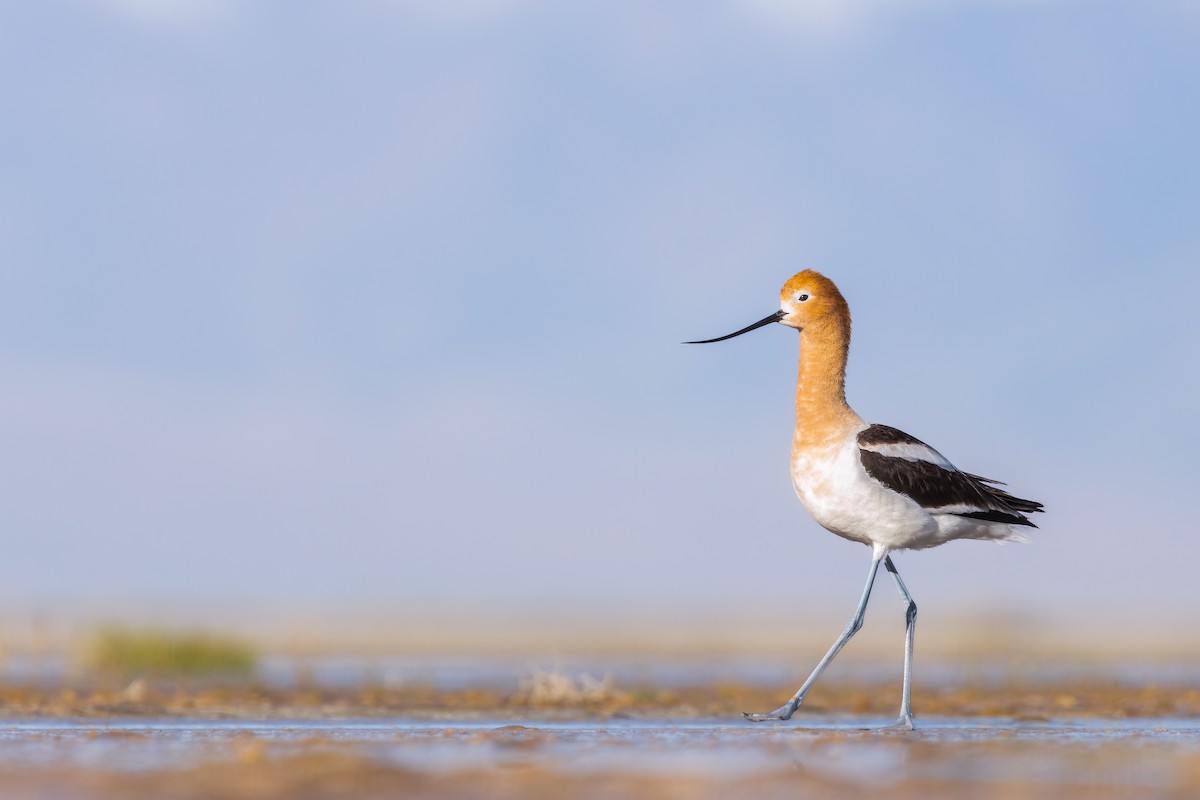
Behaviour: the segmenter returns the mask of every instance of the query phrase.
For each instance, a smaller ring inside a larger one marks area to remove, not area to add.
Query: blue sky
[[[0,598],[12,608],[251,603],[325,608],[506,607],[852,609],[868,552],[819,530],[792,495],[787,473],[796,336],[774,327],[717,347],[681,348],[679,341],[725,334],[776,309],[778,285],[801,267],[821,269],[840,285],[855,315],[848,398],[861,414],[926,439],[962,468],[999,478],[1049,507],[1030,546],[961,543],[899,560],[920,603],[1085,615],[1097,609],[1184,615],[1200,603],[1194,514],[1200,238],[1200,12],[1191,2],[728,2],[641,4],[478,0],[282,3],[187,0],[12,3],[0,10],[0,449],[0,527],[6,539]]]

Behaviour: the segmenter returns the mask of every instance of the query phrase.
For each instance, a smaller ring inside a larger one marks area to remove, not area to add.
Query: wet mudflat
[[[1200,791],[1200,721],[1177,718],[1017,720],[998,718],[928,717],[915,732],[881,730],[887,717],[809,715],[795,722],[766,725],[725,718],[676,719],[657,717],[556,720],[538,716],[498,719],[345,718],[286,720],[156,718],[64,719],[9,719],[0,724],[0,797],[208,797],[315,798],[340,796],[507,797],[725,797],[752,792],[758,797],[826,796],[955,797],[1195,797]]]
[[[345,797],[500,798],[621,797],[726,798],[730,797],[1049,798],[1192,798],[1200,796],[1200,687],[1193,671],[1136,672],[964,673],[914,687],[918,731],[883,730],[895,715],[899,687],[863,672],[818,685],[793,721],[751,724],[739,712],[773,707],[793,690],[794,676],[773,680],[667,680],[653,671],[649,680],[530,669],[507,680],[436,683],[421,680],[215,683],[196,680],[49,681],[0,686],[0,800],[55,798],[322,798]]]

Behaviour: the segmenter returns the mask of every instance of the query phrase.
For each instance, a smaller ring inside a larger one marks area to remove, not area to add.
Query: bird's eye
[[[806,293],[802,293],[796,296],[796,300],[799,302],[805,302],[809,299],[810,295]]]

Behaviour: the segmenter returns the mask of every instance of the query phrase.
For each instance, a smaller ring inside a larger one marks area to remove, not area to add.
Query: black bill
[[[713,339],[687,342],[683,343],[692,344],[712,343],[726,340],[743,334],[764,326],[778,321],[787,314],[781,310],[775,312],[767,317],[733,333]]]

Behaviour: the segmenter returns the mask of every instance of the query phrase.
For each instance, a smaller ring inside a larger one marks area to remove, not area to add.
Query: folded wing
[[[897,429],[882,425],[872,425],[858,435],[858,443],[861,462],[869,475],[888,488],[909,497],[932,513],[950,514],[987,521],[1036,527],[1025,515],[1043,510],[1041,503],[1016,497],[997,487],[1001,482],[960,471],[937,451],[923,442]]]

